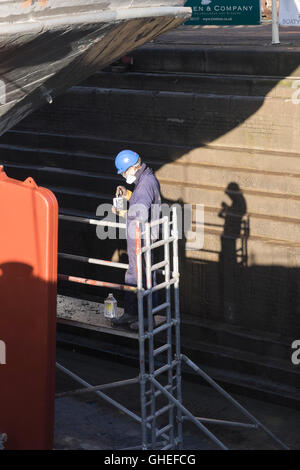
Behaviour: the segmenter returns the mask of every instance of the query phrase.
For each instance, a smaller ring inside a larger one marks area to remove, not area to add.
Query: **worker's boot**
[[[130,329],[134,331],[138,331],[139,329],[139,322],[137,321],[134,322],[130,324]],[[148,330],[149,325],[148,324],[148,320],[146,317],[144,320],[144,329],[147,330]],[[156,326],[156,325],[154,317],[153,318],[153,330]]]
[[[115,326],[120,326],[133,323],[133,322],[137,322],[137,316],[126,313],[124,313],[121,317],[112,319],[112,325]]]

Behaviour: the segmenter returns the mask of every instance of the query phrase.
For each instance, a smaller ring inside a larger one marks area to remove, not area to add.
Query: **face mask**
[[[136,176],[134,175],[128,175],[126,178],[126,183],[129,184],[133,184],[136,179]]]

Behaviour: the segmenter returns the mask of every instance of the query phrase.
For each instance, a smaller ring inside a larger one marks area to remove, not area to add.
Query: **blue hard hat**
[[[130,150],[124,150],[120,152],[119,152],[115,159],[115,165],[119,174],[123,173],[124,172],[129,168],[134,165],[138,162],[139,156],[137,153]]]

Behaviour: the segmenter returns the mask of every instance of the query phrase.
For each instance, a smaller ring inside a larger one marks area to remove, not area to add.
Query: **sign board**
[[[261,19],[261,11],[260,0],[187,0],[184,5],[191,7],[193,11],[192,16],[189,21],[184,24],[188,25],[255,25],[260,23]]]
[[[300,0],[280,0],[279,7],[279,24],[282,26],[300,26]]]

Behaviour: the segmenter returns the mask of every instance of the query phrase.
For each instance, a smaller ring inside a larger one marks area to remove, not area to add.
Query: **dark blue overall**
[[[125,275],[125,284],[135,286],[137,285],[136,241],[135,230],[137,220],[142,221],[142,231],[144,222],[156,220],[160,217],[161,206],[160,185],[152,170],[143,163],[141,167],[135,174],[136,178],[135,183],[135,187],[129,201],[129,206],[127,216],[127,246],[129,262],[129,267]],[[131,315],[138,315],[137,300],[137,295],[126,291],[125,296],[125,312]],[[159,236],[159,228],[157,225],[156,228],[151,230],[151,242],[157,240]],[[143,287],[146,288],[145,258],[143,255],[142,263]],[[152,274],[152,284],[155,285],[155,273]],[[153,294],[153,304],[155,304],[155,297]]]

